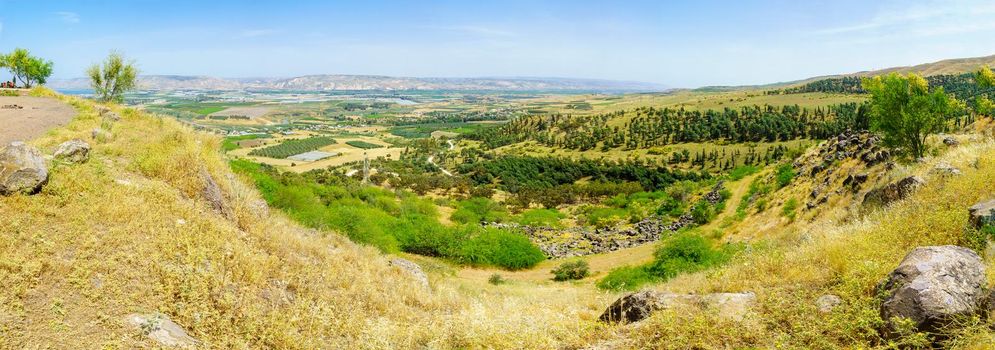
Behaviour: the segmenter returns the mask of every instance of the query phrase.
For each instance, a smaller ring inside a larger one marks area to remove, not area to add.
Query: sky
[[[20,46],[55,63],[53,79],[82,77],[86,67],[115,50],[134,60],[143,74],[203,75],[222,77],[287,77],[311,74],[361,74],[424,77],[568,77],[651,82],[673,87],[764,84],[827,75],[923,63],[952,58],[995,55],[995,0],[826,1],[707,1],[540,1],[376,1],[186,1],[0,0],[0,53]]]

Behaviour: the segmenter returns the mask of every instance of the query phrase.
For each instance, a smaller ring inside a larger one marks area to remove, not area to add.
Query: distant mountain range
[[[666,91],[667,87],[657,84],[638,82],[589,79],[515,77],[507,78],[426,78],[398,77],[367,75],[312,75],[289,78],[241,78],[233,79],[202,76],[150,75],[139,76],[138,83],[139,89],[154,90],[241,90],[246,89],[302,91],[361,90],[483,90],[506,91],[588,91],[611,92],[649,92]],[[50,81],[47,86],[58,89],[85,89],[89,87],[89,80],[85,78]]]

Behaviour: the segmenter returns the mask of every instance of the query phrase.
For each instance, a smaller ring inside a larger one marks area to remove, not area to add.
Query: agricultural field
[[[249,155],[266,157],[278,159],[283,159],[291,156],[316,150],[328,145],[335,144],[335,139],[328,137],[311,137],[304,139],[297,139],[287,140],[273,146],[252,150]]]

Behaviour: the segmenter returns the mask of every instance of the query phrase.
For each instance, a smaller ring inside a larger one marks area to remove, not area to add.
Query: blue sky
[[[85,67],[115,49],[136,60],[143,73],[245,77],[278,77],[311,74],[359,74],[460,77],[483,76],[545,76],[647,81],[678,87],[772,83],[823,75],[929,62],[941,59],[995,54],[995,2],[975,0],[939,1],[612,1],[250,1],[64,1],[0,0],[0,52],[21,46],[55,62],[55,78],[82,77]]]

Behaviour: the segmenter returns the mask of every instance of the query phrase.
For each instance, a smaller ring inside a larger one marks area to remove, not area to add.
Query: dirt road
[[[27,141],[42,135],[48,130],[66,124],[76,115],[76,111],[70,106],[54,99],[50,98],[19,96],[21,97],[0,96],[0,145],[5,145],[13,141]]]

